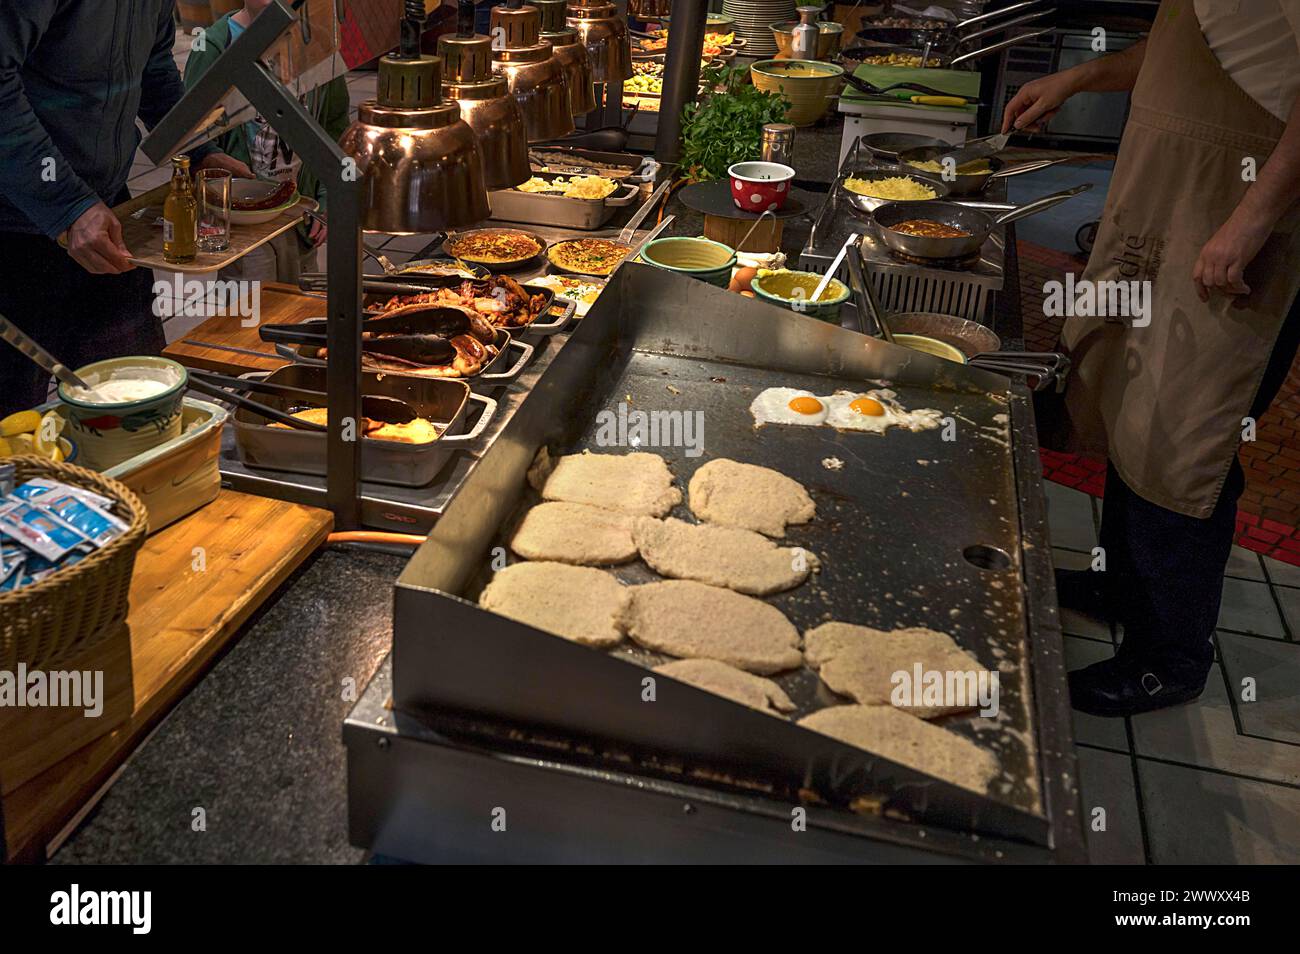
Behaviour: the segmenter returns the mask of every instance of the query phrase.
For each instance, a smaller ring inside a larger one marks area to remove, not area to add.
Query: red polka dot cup
[[[753,213],[761,213],[765,211],[776,211],[785,205],[795,173],[792,168],[778,163],[753,161],[734,164],[728,168],[732,200],[738,209]]]

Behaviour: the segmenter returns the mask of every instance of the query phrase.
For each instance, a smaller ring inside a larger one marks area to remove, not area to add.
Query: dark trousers
[[[1162,508],[1140,497],[1124,484],[1112,465],[1108,468],[1099,543],[1105,551],[1107,576],[1118,619],[1125,626],[1121,655],[1184,672],[1207,672],[1213,662],[1212,638],[1219,614],[1223,577],[1234,537],[1237,502],[1246,484],[1241,465],[1235,457],[1216,507],[1208,518],[1194,518]],[[1257,419],[1265,413],[1285,380],[1300,345],[1300,302],[1298,298],[1285,322],[1249,414]]]
[[[159,354],[165,345],[161,319],[154,314],[153,271],[140,267],[119,275],[94,275],[87,272],[54,241],[39,235],[0,232],[0,314],[38,341],[62,363],[74,369],[100,359],[136,354]],[[36,364],[0,340],[0,416],[41,404],[47,400],[50,376]]]

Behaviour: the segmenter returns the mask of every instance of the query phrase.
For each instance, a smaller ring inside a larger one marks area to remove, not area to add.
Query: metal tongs
[[[315,407],[326,407],[328,395],[324,392],[224,375],[217,372],[189,370],[188,385],[198,391],[245,408],[264,417],[295,429],[325,432],[326,427],[288,414],[247,397],[244,391],[302,400]],[[408,423],[418,417],[410,405],[396,398],[376,395],[361,395],[362,414],[369,419],[395,424]]]
[[[456,358],[456,351],[448,337],[452,335],[468,333],[465,313],[458,308],[431,306],[417,311],[399,315],[387,315],[366,319],[362,324],[362,333],[379,334],[384,337],[367,337],[362,340],[362,351],[385,355],[420,364],[435,365],[447,364]],[[259,338],[270,343],[325,346],[327,338],[326,319],[311,319],[295,324],[266,324],[259,329]]]
[[[1054,385],[1058,392],[1064,389],[1065,381],[1071,366],[1070,360],[1066,355],[1055,352],[1034,353],[1028,352],[986,352],[970,357],[967,364],[1007,376],[1020,375],[1033,379],[1033,391],[1042,391]]]

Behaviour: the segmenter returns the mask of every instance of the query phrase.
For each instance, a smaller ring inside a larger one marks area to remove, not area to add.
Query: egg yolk
[[[823,406],[821,402],[815,398],[810,396],[799,396],[792,399],[788,402],[789,409],[800,414],[810,415],[819,413],[823,410]]]
[[[884,407],[880,402],[868,397],[860,397],[849,403],[849,407],[856,413],[868,416],[880,416],[884,414]]]

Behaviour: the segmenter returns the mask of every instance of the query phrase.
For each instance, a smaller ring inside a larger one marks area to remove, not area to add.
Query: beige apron
[[[1094,281],[1150,281],[1150,324],[1137,328],[1129,318],[1069,317],[1060,337],[1074,364],[1064,402],[1069,416],[1067,449],[1107,454],[1125,483],[1144,498],[1165,508],[1201,518],[1212,512],[1243,434],[1243,426],[1283,321],[1300,285],[1300,233],[1297,208],[1290,209],[1244,276],[1252,292],[1245,308],[1234,308],[1231,299],[1218,294],[1202,304],[1190,275],[1201,249],[1228,218],[1251,183],[1243,180],[1243,160],[1250,157],[1260,170],[1286,127],[1228,78],[1204,39],[1191,0],[1163,0],[1150,35],[1096,241],[1083,279]]]

